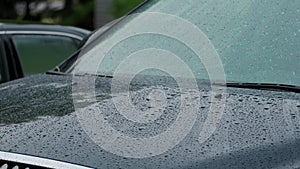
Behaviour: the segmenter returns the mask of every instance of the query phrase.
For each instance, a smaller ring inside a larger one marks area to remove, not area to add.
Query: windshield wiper
[[[290,85],[285,84],[281,84],[263,83],[233,83],[219,84],[217,83],[213,85],[215,85],[231,87],[238,88],[256,89],[261,90],[269,90],[274,91],[289,92],[300,93],[300,86]]]
[[[75,74],[75,76],[89,76],[102,77],[109,78],[113,78],[113,76],[112,75],[98,74],[86,73],[82,73],[84,74]]]
[[[113,77],[112,75],[96,74],[87,73],[79,74],[73,74],[69,73],[61,72],[50,70],[51,71],[47,71],[46,74],[55,75],[59,75],[70,76],[74,76],[72,75],[77,76],[89,76],[102,77],[109,78],[113,78]]]

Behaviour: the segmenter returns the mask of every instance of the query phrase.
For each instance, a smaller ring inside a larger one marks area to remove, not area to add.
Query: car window
[[[74,52],[76,51],[80,42],[79,40],[75,40],[69,37],[49,35],[13,35],[12,38],[19,56],[23,71],[25,76],[31,74],[44,72],[53,68],[58,64],[68,57]]]
[[[5,72],[6,74],[5,69],[4,63],[3,61],[5,56],[3,44],[1,40],[0,41],[0,83],[1,83],[7,80],[5,77]]]
[[[3,66],[1,58],[1,56],[2,58],[1,53],[0,51],[0,83],[4,80],[3,77],[4,69],[3,71],[3,67],[2,64]]]
[[[193,24],[203,31],[214,46],[219,55],[223,65],[227,82],[268,83],[275,83],[296,85],[300,86],[300,55],[299,51],[300,40],[299,36],[300,32],[299,11],[300,0],[264,1],[259,1],[245,0],[237,1],[233,0],[223,1],[189,0],[185,1],[179,0],[170,0],[166,1],[151,1],[147,7],[140,10],[139,12],[157,12],[165,13],[179,17]],[[194,53],[183,43],[175,39],[157,34],[145,34],[132,36],[120,42],[116,42],[115,34],[120,35],[128,30],[138,26],[142,29],[145,27],[153,27],[157,26],[156,20],[152,23],[148,20],[137,17],[131,21],[121,24],[111,31],[107,33],[106,39],[102,39],[96,46],[82,56],[77,68],[81,71],[94,71],[89,69],[91,64],[96,61],[90,58],[98,59],[95,56],[105,55],[97,71],[99,73],[108,74],[112,74],[121,62],[134,52],[150,48],[156,48],[170,51],[178,56],[194,71],[193,73],[200,79],[208,79],[207,73],[205,68]],[[100,49],[105,49],[111,44],[115,44],[108,54],[100,51]],[[145,59],[136,64],[143,64],[147,63],[147,57]],[[172,58],[169,58],[169,63],[173,63]],[[177,27],[175,25],[173,32],[176,32]],[[170,67],[178,65],[170,64]]]

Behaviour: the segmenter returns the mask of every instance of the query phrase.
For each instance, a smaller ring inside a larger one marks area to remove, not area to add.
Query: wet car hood
[[[119,156],[104,150],[98,145],[86,134],[77,118],[73,102],[73,96],[77,94],[72,92],[72,77],[66,76],[46,75],[42,74],[28,77],[0,85],[0,150],[26,154],[75,163],[97,168],[202,168],[296,168],[300,166],[300,95],[295,93],[229,88],[228,87],[225,109],[222,119],[218,123],[216,131],[204,142],[198,142],[199,132],[207,116],[210,102],[209,87],[203,87],[200,92],[201,103],[197,116],[196,122],[189,134],[177,145],[172,149],[162,154],[156,156],[138,159]],[[172,123],[176,116],[166,113],[164,122],[153,126],[156,130],[148,126],[137,127],[132,124],[125,125],[121,117],[111,111],[109,100],[112,96],[108,94],[108,84],[112,81],[108,78],[99,78],[96,83],[101,89],[96,96],[98,101],[106,105],[104,109],[108,115],[108,121],[112,123],[115,129],[133,137],[144,136],[150,137],[164,131],[168,124]],[[144,95],[141,88],[136,88],[137,95]],[[82,96],[84,102],[89,101],[89,96]],[[176,102],[174,102],[173,110],[177,110]],[[151,81],[146,85],[151,86]]]

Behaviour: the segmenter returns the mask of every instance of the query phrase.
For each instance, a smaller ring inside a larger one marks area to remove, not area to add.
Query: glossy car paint
[[[73,95],[80,95],[82,105],[90,104],[93,96],[82,93],[72,93],[72,85],[79,85],[71,81],[73,76],[61,74],[59,75],[39,75],[18,80],[0,85],[0,150],[33,155],[75,163],[97,168],[205,168],[238,168],[300,168],[300,144],[300,97],[299,93],[279,91],[248,89],[243,89],[228,87],[226,95],[225,112],[213,135],[203,143],[198,141],[199,135],[211,104],[209,83],[202,81],[198,81],[199,86],[199,96],[201,100],[198,104],[199,109],[195,126],[185,139],[173,149],[157,156],[140,159],[122,157],[106,151],[93,142],[83,129],[78,121],[73,104]],[[124,122],[120,116],[114,110],[110,98],[120,96],[124,93],[118,93],[113,96],[110,93],[111,77],[97,77],[96,82],[96,92],[97,103],[84,109],[92,109],[96,106],[104,110],[110,123],[119,131],[131,136],[151,136],[161,132],[175,119],[179,104],[178,97],[182,94],[172,79],[144,77],[135,79],[135,85],[133,86],[132,99],[138,108],[146,106],[140,105],[139,100],[148,105],[147,90],[160,84],[164,84],[169,98],[167,111],[163,113],[162,120],[146,126]]]
[[[161,155],[143,159],[133,159],[118,156],[105,151],[95,144],[82,129],[75,114],[72,101],[71,76],[43,75],[33,76],[0,85],[0,119],[0,143],[0,150],[5,151],[22,153],[70,162],[98,168],[151,168],[276,168],[297,168],[300,152],[299,143],[300,98],[299,94],[273,91],[227,88],[226,110],[216,132],[205,143],[201,144],[197,141],[198,135],[207,114],[210,103],[209,93],[210,87],[201,82],[203,88],[200,89],[201,104],[197,116],[197,121],[191,133],[175,148]],[[108,117],[115,127],[125,133],[133,136],[142,135],[146,133],[155,134],[162,131],[177,115],[165,113],[166,119],[157,125],[161,127],[158,131],[150,127],[139,130],[139,126],[131,126],[121,121],[116,113]],[[97,86],[101,86],[96,93],[100,107],[107,110],[108,114],[113,111],[108,98],[112,97],[109,93],[110,78],[97,78]],[[155,83],[156,79],[145,79],[141,81],[137,80],[137,87],[133,96],[140,100],[145,97],[144,92],[139,92]],[[181,94],[175,86],[169,85],[171,96],[173,101]],[[169,102],[170,110],[177,106],[177,102]],[[91,96],[83,96],[83,100],[88,103]],[[173,84],[169,80],[165,79],[164,84]]]

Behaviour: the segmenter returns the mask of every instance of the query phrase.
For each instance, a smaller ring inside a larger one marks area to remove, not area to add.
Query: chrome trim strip
[[[69,33],[62,32],[50,31],[0,31],[0,34],[32,34],[39,35],[37,34],[52,35],[56,35],[65,36],[73,38],[80,40],[84,39],[80,36]]]
[[[0,150],[0,160],[4,160],[6,161],[19,163],[31,165],[44,167],[48,168],[63,169],[92,169],[92,168],[81,166],[65,162],[61,162],[59,161],[53,160],[37,157],[25,155],[18,154],[6,152],[1,152]]]

